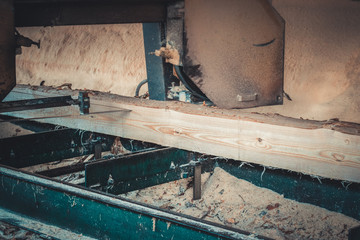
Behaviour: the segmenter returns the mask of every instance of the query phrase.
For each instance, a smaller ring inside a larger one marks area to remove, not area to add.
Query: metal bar
[[[115,159],[99,161],[87,164],[85,167],[85,186],[89,187],[93,185],[100,185],[103,190],[111,193],[118,194],[155,185],[166,182],[172,181],[181,178],[181,170],[175,167],[188,162],[187,156],[188,152],[182,150],[170,148],[165,148],[125,156]]]
[[[56,168],[42,171],[40,172],[36,172],[37,174],[48,177],[55,177],[81,171],[85,170],[85,163],[78,163],[73,165]]]
[[[13,0],[2,0],[0,3],[0,53],[0,100],[1,102],[16,85],[16,78],[15,74],[16,70],[15,63],[15,42],[14,25],[14,21]]]
[[[39,172],[36,172],[37,174],[48,177],[54,177],[81,171],[84,171],[85,169],[85,165],[90,163],[77,163],[77,164],[51,169]],[[150,148],[148,149],[143,149],[136,151],[137,152],[135,153],[130,153],[122,156],[124,156],[132,154],[136,154],[136,153],[141,152],[154,150],[154,148]]]
[[[99,239],[186,239],[190,238],[197,239],[257,239],[248,233],[202,220],[170,212],[124,200],[113,195],[102,194],[77,186],[62,183],[22,172],[6,167],[0,166],[0,207],[10,210],[19,214],[27,215],[46,223],[70,230],[76,233]]]
[[[65,115],[55,115],[49,116],[49,115],[41,117],[37,117],[22,119],[23,118],[8,120],[0,120],[0,123],[11,122],[18,122],[34,120],[49,119],[54,118],[77,117],[80,115],[75,115],[67,114]],[[91,116],[97,114],[117,113],[124,112],[122,113],[131,112],[131,110],[121,109],[120,109],[119,110],[95,112],[91,112],[88,114],[86,115]],[[6,115],[2,115],[0,116],[4,116]],[[80,113],[81,115],[81,112]]]
[[[94,153],[94,157],[96,160],[101,159],[102,155],[102,145],[103,144],[99,143],[95,145]]]
[[[42,123],[34,121],[22,119],[17,118],[5,115],[1,114],[3,115],[0,115],[0,124],[4,122],[12,122],[16,125],[21,127],[22,128],[29,130],[33,132],[41,132],[50,131],[54,129],[55,127],[55,125],[46,123]],[[65,128],[67,127],[62,127]],[[1,124],[0,126],[1,128]]]
[[[73,100],[71,96],[62,96],[58,97],[42,98],[35,99],[21,100],[15,101],[1,102],[0,105],[0,113],[7,112],[19,111],[37,109],[46,108],[57,107],[68,106],[73,104],[75,100]]]
[[[168,1],[158,1],[154,0],[150,1],[115,1],[104,0],[98,1],[90,0],[82,1],[73,0],[69,1],[15,1],[15,26],[19,27],[40,26],[80,25],[99,24],[133,23],[150,22],[161,22],[166,20],[166,5]]]
[[[194,170],[193,187],[193,200],[196,200],[201,199],[201,164],[199,163],[194,166]]]
[[[60,160],[68,158],[94,153],[94,145],[91,140],[93,139],[92,133],[73,129],[62,129],[51,131],[31,134],[8,138],[0,139],[0,144],[1,148],[0,155],[0,164],[2,164],[14,167],[21,168],[38,164]],[[114,139],[114,137],[108,136],[103,136],[104,143],[104,152],[109,150]]]
[[[143,32],[146,64],[148,84],[149,96],[150,99],[157,100],[165,101],[167,92],[171,84],[169,80],[171,76],[171,65],[167,63],[160,57],[154,55],[155,50],[159,49],[163,46],[165,46],[165,40],[163,36],[164,29],[161,23],[143,23]]]
[[[104,186],[94,185],[94,189],[109,193],[116,195],[126,193],[132,191],[138,190],[157,185],[174,181],[185,178],[192,177],[193,175],[193,168],[189,166],[185,166],[178,169],[169,170],[151,175],[147,176],[139,176],[135,178],[131,179],[126,179],[114,182],[112,177],[110,181],[109,180],[107,185]]]

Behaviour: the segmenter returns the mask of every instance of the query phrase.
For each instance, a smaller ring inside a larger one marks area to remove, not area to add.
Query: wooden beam
[[[253,113],[244,113],[240,110],[226,110],[198,105],[175,102],[162,102],[124,97],[115,95],[94,92],[91,97],[91,104],[90,115],[80,115],[77,107],[73,106],[9,113],[8,115],[25,118],[47,117],[38,121],[76,128],[138,140],[156,143],[161,145],[168,146],[259,164],[269,167],[280,168],[317,176],[356,182],[360,182],[360,124],[341,122],[334,120],[322,122],[288,118],[277,115],[265,115]],[[46,87],[32,87],[19,85],[15,88],[5,100],[10,100],[67,95],[77,96],[77,92],[68,90],[57,90]],[[51,118],[48,116],[64,116]]]

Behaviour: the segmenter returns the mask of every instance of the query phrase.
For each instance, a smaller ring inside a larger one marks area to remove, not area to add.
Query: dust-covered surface
[[[0,122],[0,139],[2,138],[6,138],[18,136],[25,135],[33,133],[32,131],[25,129],[15,124],[8,122]]]
[[[127,96],[134,96],[136,87],[142,80],[146,79],[144,46],[142,28],[142,24],[116,24],[112,25],[63,26],[53,27],[34,27],[18,28],[19,32],[23,35],[30,38],[35,41],[41,40],[41,48],[39,49],[35,46],[28,48],[22,47],[23,54],[16,57],[17,74],[17,83],[37,85],[44,81],[44,85],[57,87],[65,83],[71,83],[73,89],[90,89],[119,94]],[[143,86],[141,94],[146,90],[147,86]]]
[[[120,195],[120,196],[152,205],[162,208],[218,223],[272,238],[279,239],[347,239],[348,230],[353,227],[360,225],[359,221],[338,213],[329,211],[323,208],[308,204],[301,203],[284,198],[283,196],[265,188],[260,188],[244,180],[237,179],[220,168],[216,168],[213,174],[206,173],[202,174],[202,198],[193,202],[192,197],[193,190],[190,179],[184,179]]]
[[[299,118],[322,120],[333,118],[339,118],[340,120],[360,123],[360,100],[359,96],[360,86],[360,33],[359,29],[360,21],[360,1],[328,0],[296,0],[292,1],[280,0],[272,0],[273,5],[286,21],[284,89],[290,96],[292,101],[284,99],[284,106],[277,106],[263,107],[246,110],[265,113],[270,112],[276,112],[283,115]]]
[[[218,106],[224,108],[241,108],[272,104],[280,102],[282,98],[283,64],[283,54],[284,22],[272,8],[268,1],[258,0],[187,0],[185,4],[185,33],[187,38],[184,65],[184,70],[201,90]]]

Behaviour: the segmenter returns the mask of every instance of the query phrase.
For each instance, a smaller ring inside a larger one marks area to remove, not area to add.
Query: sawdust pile
[[[190,185],[191,179],[184,179],[120,195],[120,196],[153,205],[161,208],[170,210],[214,222],[227,225],[236,228],[272,238],[279,239],[347,239],[348,229],[360,224],[360,222],[356,220],[339,213],[329,211],[323,208],[308,204],[301,203],[284,198],[283,196],[265,188],[260,188],[244,180],[240,180],[217,167],[212,175],[206,173],[202,175],[202,198],[193,202],[192,197],[193,190]]]

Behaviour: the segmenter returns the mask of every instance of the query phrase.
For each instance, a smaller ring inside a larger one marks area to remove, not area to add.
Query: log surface
[[[335,119],[327,121],[314,121],[289,118],[274,114],[245,113],[241,110],[225,110],[212,107],[176,102],[162,102],[124,97],[116,95],[92,92],[91,101],[90,115],[79,115],[78,107],[74,106],[8,113],[8,115],[24,118],[30,118],[47,117],[38,121],[107,134],[159,144],[202,153],[278,168],[329,178],[356,182],[360,182],[360,124],[341,122]],[[8,101],[33,98],[66,95],[77,96],[77,91],[65,90],[58,90],[47,87],[34,87],[18,85],[5,100]]]

